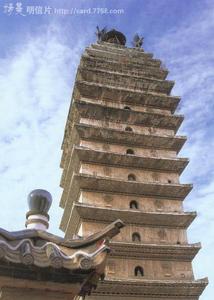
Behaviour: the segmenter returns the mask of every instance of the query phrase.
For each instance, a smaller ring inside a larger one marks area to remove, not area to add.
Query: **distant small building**
[[[109,252],[109,240],[120,232],[120,228],[124,226],[120,220],[116,221],[109,225],[99,232],[85,238],[78,237],[74,239],[70,238],[68,239],[57,236],[47,232],[49,217],[48,213],[52,200],[51,196],[47,191],[41,190],[33,190],[28,197],[28,201],[30,210],[27,214],[26,225],[27,229],[22,231],[10,232],[0,228],[0,299],[7,300],[52,300],[56,299],[71,300],[78,296],[90,295],[91,291],[96,288],[99,279],[104,279],[106,259]]]

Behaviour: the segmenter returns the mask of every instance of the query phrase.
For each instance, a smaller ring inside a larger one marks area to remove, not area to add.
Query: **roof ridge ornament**
[[[133,37],[133,39],[132,43],[133,47],[141,49],[140,48],[142,47],[143,43],[144,37],[141,36],[141,38],[138,34],[134,34],[136,35]]]
[[[104,41],[103,40],[105,35],[107,31],[107,27],[106,26],[102,29],[99,29],[99,26],[96,26],[97,32],[95,33],[97,37],[98,42]]]

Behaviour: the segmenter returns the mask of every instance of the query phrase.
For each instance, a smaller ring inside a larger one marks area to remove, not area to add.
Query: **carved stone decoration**
[[[103,169],[105,176],[111,176],[111,172],[112,174],[111,169],[111,168],[108,167],[104,167]]]
[[[104,201],[108,203],[112,202],[113,200],[113,196],[109,194],[105,194],[103,197]]]
[[[56,249],[53,245],[49,244],[48,243],[46,250],[47,255],[51,262],[51,265],[55,268],[61,268],[63,265],[63,260],[57,248]]]
[[[30,243],[27,242],[23,244],[20,250],[21,250],[21,261],[26,265],[32,265],[34,262],[34,258],[32,254]]]
[[[111,147],[107,144],[103,144],[103,150],[108,151],[110,148]]]
[[[110,273],[112,273],[110,274],[115,273],[115,262],[111,260],[111,261],[108,262],[107,267],[107,271],[108,275]]]
[[[158,231],[158,235],[161,240],[165,240],[167,237],[166,230],[165,229],[161,229]]]
[[[158,209],[160,209],[158,210],[163,209],[164,205],[162,200],[160,199],[155,199],[154,204],[157,210]]]
[[[5,256],[5,252],[4,245],[1,245],[0,243],[0,259],[4,257]]]
[[[81,259],[80,263],[80,267],[85,270],[88,270],[92,267],[93,263],[92,265],[92,260],[88,257],[89,258],[85,257]]]

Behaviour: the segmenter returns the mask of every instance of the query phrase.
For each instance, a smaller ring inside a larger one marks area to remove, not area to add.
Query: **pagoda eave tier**
[[[131,89],[158,92],[156,93],[163,93],[169,95],[174,85],[174,81],[162,80],[154,79],[156,78],[142,77],[140,78],[129,75],[125,75],[121,73],[119,74],[115,72],[106,71],[102,71],[98,69],[95,70],[91,68],[83,68],[79,67],[78,69],[77,80],[82,80],[96,83],[105,84],[112,86],[126,86]]]
[[[111,251],[110,255],[113,257],[134,258],[160,260],[186,261],[192,261],[200,249],[202,245],[200,243],[179,245],[165,244],[150,244],[121,242],[112,241],[110,244],[111,246]]]
[[[200,280],[177,280],[179,281],[171,280],[165,280],[161,281],[155,280],[144,280],[140,279],[138,280],[112,279],[108,279],[100,283],[97,289],[93,292],[92,296],[97,296],[102,295],[102,297],[109,296],[119,296],[144,297],[148,297],[149,300],[154,298],[161,299],[179,299],[197,300],[204,290],[208,283],[208,279],[205,278]]]
[[[134,65],[130,63],[125,64],[121,64],[120,62],[114,60],[110,61],[103,61],[103,59],[91,57],[87,55],[83,55],[81,59],[80,66],[84,68],[89,68],[98,69],[104,71],[106,70],[118,73],[122,73],[128,75],[133,75],[139,77],[147,77],[156,79],[160,80],[164,80],[168,74],[168,70],[151,66],[146,66],[145,64],[144,68],[143,68],[137,64]]]
[[[95,176],[83,173],[77,174],[74,173],[72,179],[70,190],[72,192],[72,196],[79,193],[79,190],[84,190],[100,192],[115,193],[131,195],[141,195],[155,197],[161,197],[173,199],[182,201],[188,194],[192,188],[192,184],[180,184],[152,182],[127,181],[109,177]],[[72,197],[68,194],[68,198]],[[67,186],[63,188],[68,188]]]
[[[131,104],[163,109],[168,109],[173,113],[180,101],[180,97],[173,96],[169,96],[152,92],[138,91],[124,87],[111,87],[105,84],[99,84],[82,80],[77,80],[75,85],[73,98],[77,99],[81,96],[83,97],[108,101],[115,101],[115,99],[118,99],[118,102]]]
[[[120,144],[127,145],[130,147],[142,147],[156,149],[172,150],[173,151],[179,152],[186,140],[186,136],[175,136],[148,134],[143,134],[115,129],[105,128],[101,128],[97,126],[75,123],[74,128],[75,132],[73,132],[72,144],[76,144],[78,137],[79,139],[95,141],[104,142],[115,144]],[[67,143],[70,147],[70,142],[71,132],[69,132],[65,136],[63,145]],[[70,135],[69,140],[68,137],[69,133]]]
[[[125,123],[127,125],[143,125],[149,127],[154,127],[167,129],[174,130],[176,133],[184,118],[182,115],[170,115],[162,114],[147,112],[141,112],[137,111],[111,107],[93,103],[85,101],[81,101],[75,100],[73,107],[73,115],[79,114],[79,117],[93,119],[102,121],[103,120],[114,122],[118,122],[119,119],[121,123]]]
[[[187,158],[170,158],[139,156],[132,154],[124,154],[114,153],[106,151],[100,151],[87,148],[79,146],[74,146],[72,151],[71,149],[71,158],[68,157],[70,162],[67,161],[66,166],[63,171],[62,180],[62,187],[65,183],[65,179],[69,180],[72,176],[72,172],[74,171],[74,166],[78,164],[74,163],[75,162],[81,163],[79,162],[112,166],[121,167],[128,167],[139,169],[177,173],[181,174],[184,169],[187,165],[189,161]]]
[[[83,162],[93,163],[100,164],[105,164],[109,166],[127,167],[152,170],[161,171],[171,172],[176,173],[176,172],[181,173],[187,165],[189,161],[187,158],[168,158],[139,156],[131,154],[124,154],[114,153],[106,151],[98,151],[81,147],[76,146],[73,150],[75,155],[76,154],[79,160]]]
[[[118,47],[111,43],[107,43],[103,42],[105,43],[95,43],[90,45],[90,47],[85,48],[88,49],[96,49],[102,51],[111,51],[111,52],[116,54],[120,54],[126,57],[129,56],[133,58],[134,57],[139,58],[144,58],[152,59],[154,55],[153,54],[153,53],[144,52],[142,48],[132,48],[122,47]]]
[[[120,216],[121,220],[127,224],[131,224],[148,226],[174,228],[180,228],[185,229],[189,226],[196,216],[195,212],[182,213],[170,212],[146,212],[138,210],[130,210],[110,208],[93,206],[82,203],[75,203],[73,208],[78,214],[81,220],[85,220],[98,222],[102,222],[106,223],[111,222],[118,218]]]
[[[152,58],[153,57],[149,57],[150,54],[145,55],[145,53],[141,54],[145,56],[143,57],[139,57],[139,56],[132,58],[134,57],[129,56],[124,53],[118,53],[101,49],[97,49],[90,47],[91,48],[86,48],[84,55],[88,55],[90,57],[99,58],[104,60],[105,61],[117,61],[124,64],[130,63],[134,65],[136,64],[142,67],[145,65],[152,66],[158,68],[162,67],[161,66],[161,60]]]

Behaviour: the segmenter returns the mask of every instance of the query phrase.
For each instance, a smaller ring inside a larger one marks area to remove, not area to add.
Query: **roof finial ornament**
[[[31,191],[28,196],[28,200],[29,210],[27,214],[26,215],[26,224],[25,224],[27,229],[35,229],[45,231],[48,229],[49,225],[49,217],[48,212],[50,207],[52,203],[52,197],[50,193],[48,191],[40,189],[36,189],[36,190]]]
[[[136,34],[135,35],[132,42],[133,47],[137,48],[141,48],[143,43],[144,38],[139,36],[140,35]]]

